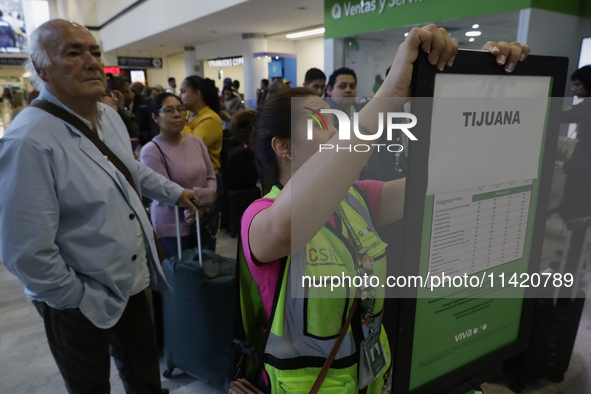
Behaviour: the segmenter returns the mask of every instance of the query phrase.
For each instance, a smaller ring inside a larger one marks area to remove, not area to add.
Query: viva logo
[[[464,339],[466,339],[476,334],[481,330],[486,330],[487,326],[487,324],[483,324],[481,327],[477,327],[473,329],[469,329],[456,335],[455,336],[455,341],[458,342]]]

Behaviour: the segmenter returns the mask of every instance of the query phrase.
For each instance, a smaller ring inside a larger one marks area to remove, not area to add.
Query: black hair
[[[571,77],[571,81],[579,80],[586,90],[591,93],[591,65],[587,65],[578,69],[573,73]]]
[[[116,90],[121,92],[126,83],[128,83],[129,82],[125,79],[120,77],[113,77],[107,80],[107,86],[112,90]]]
[[[264,85],[268,86],[269,84],[269,80],[267,79],[262,79],[261,81]]]
[[[234,80],[232,83],[232,86],[236,88],[237,89],[239,89],[240,85],[240,82],[238,80]]]
[[[171,81],[175,81],[175,78],[174,77],[171,77],[169,78],[168,79],[169,84]]]
[[[258,107],[258,112],[250,110],[243,110],[234,115],[231,124],[231,129],[236,137],[241,141],[250,140],[252,148],[255,154],[257,170],[263,177],[274,185],[279,183],[280,171],[279,163],[272,145],[273,138],[291,139],[291,129],[292,111],[298,114],[300,110],[292,108],[291,99],[299,97],[316,97],[306,88],[290,88],[282,90],[268,98],[263,104]]]
[[[194,75],[188,77],[185,79],[186,85],[195,91],[200,91],[203,99],[208,107],[214,111],[218,116],[220,112],[220,105],[215,83],[214,81],[208,78],[204,79],[198,76]]]
[[[324,72],[317,68],[311,68],[306,72],[304,80],[306,84],[310,84],[315,80],[319,79],[323,79],[326,80],[326,76]]]
[[[4,12],[0,11],[0,17],[3,17],[3,13]]]
[[[177,96],[171,93],[167,92],[162,92],[164,93],[160,93],[151,100],[149,102],[149,107],[150,113],[155,115],[158,116],[163,104],[163,103],[167,98],[172,97],[176,98],[182,106],[182,100]]]
[[[222,90],[222,96],[225,91],[229,91],[233,94],[232,95],[234,94],[234,90],[232,89],[231,85],[228,84],[224,85],[224,86]]]
[[[355,79],[356,83],[357,82],[357,78],[355,72],[351,69],[346,67],[342,67],[334,71],[331,75],[328,81],[327,86],[329,86],[333,89],[336,82],[337,77],[340,75],[352,75]]]

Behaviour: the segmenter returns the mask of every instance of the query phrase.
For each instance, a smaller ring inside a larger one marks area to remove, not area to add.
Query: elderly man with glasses
[[[113,109],[99,102],[105,91],[106,84],[100,48],[89,30],[75,23],[63,20],[52,20],[39,27],[31,36],[28,68],[41,91],[39,98],[17,116],[0,142],[0,253],[8,270],[17,276],[24,285],[26,292],[43,318],[50,348],[70,393],[110,393],[110,352],[114,357],[127,393],[161,393],[158,355],[147,287],[161,291],[171,290],[162,273],[152,227],[141,201],[143,195],[170,205],[191,206],[190,199],[199,199],[194,191],[185,189],[134,160],[125,124]]]

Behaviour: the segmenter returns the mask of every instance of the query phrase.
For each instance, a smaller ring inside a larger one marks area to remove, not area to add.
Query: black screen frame
[[[403,293],[398,307],[397,335],[392,353],[395,363],[392,387],[395,394],[426,394],[439,393],[457,388],[458,392],[466,392],[468,387],[477,388],[487,371],[496,370],[505,361],[527,349],[535,299],[524,297],[518,337],[516,341],[503,347],[412,390],[409,390],[416,310],[416,289],[414,299],[409,293]],[[484,51],[459,50],[453,66],[440,71],[428,62],[427,54],[421,51],[413,69],[412,97],[433,97],[436,75],[442,73],[452,74],[538,76],[553,77],[551,97],[562,97],[565,90],[569,58],[531,55],[519,63],[512,73],[505,72],[504,67],[496,64],[494,56]],[[430,143],[430,128],[432,116],[432,106],[422,105],[411,111],[419,121],[412,131],[419,141],[412,141],[409,148],[404,217],[413,219],[404,221],[402,263],[396,270],[395,275],[418,275],[419,264],[404,264],[404,261],[420,261],[420,256],[425,200],[427,189],[428,163]],[[538,272],[541,256],[550,191],[560,124],[560,112],[563,108],[553,99],[550,105],[537,205],[528,273]],[[532,245],[541,245],[536,250]]]

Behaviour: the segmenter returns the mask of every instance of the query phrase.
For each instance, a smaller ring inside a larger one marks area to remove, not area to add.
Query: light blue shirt
[[[136,223],[139,218],[145,242],[151,289],[163,291],[171,290],[164,277],[159,263],[151,225],[139,198],[122,173],[115,169],[90,140],[72,126],[40,109],[27,107],[17,116],[0,140],[0,254],[8,270],[17,276],[25,286],[25,293],[33,300],[41,301],[56,309],[77,308],[99,328],[111,328],[119,319],[131,294],[138,259]],[[133,157],[130,141],[124,124],[120,117],[112,108],[99,104],[101,108],[96,118],[97,127],[102,131],[105,143],[126,165],[141,193],[150,198],[174,205],[184,189],[141,164]],[[47,89],[42,89],[39,98],[55,103],[72,112],[55,98]]]

